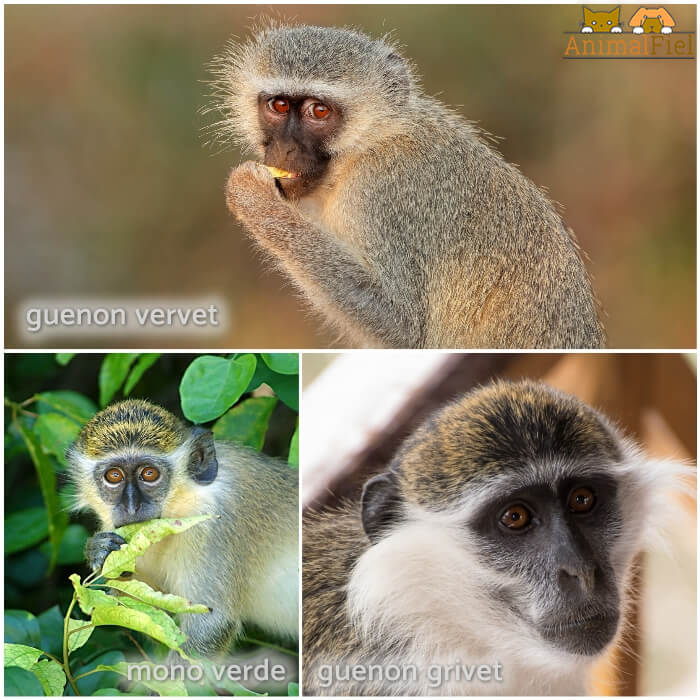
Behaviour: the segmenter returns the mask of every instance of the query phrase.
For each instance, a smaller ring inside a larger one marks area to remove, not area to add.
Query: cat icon
[[[609,11],[595,11],[583,6],[583,13],[584,19],[581,30],[582,33],[604,32],[615,33],[621,33],[622,29],[620,22],[620,8],[619,6]]]

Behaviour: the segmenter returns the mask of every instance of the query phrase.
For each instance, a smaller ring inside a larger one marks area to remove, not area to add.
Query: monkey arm
[[[242,627],[240,621],[232,620],[226,612],[221,610],[213,610],[212,612],[201,614],[186,613],[179,617],[180,627],[187,636],[187,640],[184,646],[185,651],[209,658],[225,652],[230,646],[234,639],[241,635]]]
[[[101,571],[103,565],[110,552],[119,550],[121,546],[126,543],[126,540],[116,533],[110,532],[98,532],[87,540],[85,548],[85,556],[88,565],[93,572],[97,572]]]
[[[420,315],[399,297],[394,298],[379,282],[378,276],[338,241],[305,219],[279,192],[274,179],[262,164],[248,162],[232,171],[227,186],[227,203],[229,208],[264,249],[275,256],[285,270],[302,290],[313,289],[322,299],[320,305],[332,318],[339,316],[354,329],[372,329],[373,340],[387,346],[414,347],[421,345]]]

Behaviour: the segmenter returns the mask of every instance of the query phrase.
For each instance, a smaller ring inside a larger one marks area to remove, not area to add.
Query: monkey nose
[[[578,566],[562,565],[559,571],[559,583],[562,589],[568,592],[573,592],[574,589],[578,589],[587,596],[593,592],[595,585],[595,568],[587,566]]]

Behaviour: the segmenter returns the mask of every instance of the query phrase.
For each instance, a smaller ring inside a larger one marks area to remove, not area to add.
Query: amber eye
[[[141,479],[147,482],[154,482],[159,478],[160,474],[159,470],[153,467],[146,467],[141,471],[140,475]]]
[[[114,468],[109,470],[105,473],[104,477],[109,483],[116,484],[122,481],[124,478],[123,472],[120,469]]]
[[[595,495],[591,489],[584,487],[580,487],[573,490],[569,495],[568,504],[571,511],[575,513],[586,513],[592,510],[592,509],[595,504]]]
[[[290,109],[290,105],[287,99],[279,98],[271,98],[268,102],[268,107],[273,111],[282,114],[288,113]]]
[[[506,510],[501,516],[500,523],[509,529],[514,530],[522,529],[530,523],[531,519],[531,513],[524,505],[513,505]]]
[[[320,120],[325,119],[330,113],[330,108],[322,103],[317,103],[312,104],[309,108],[309,114],[314,118]]]

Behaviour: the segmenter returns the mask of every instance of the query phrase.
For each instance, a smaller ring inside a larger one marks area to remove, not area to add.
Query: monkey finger
[[[283,201],[277,187],[277,182],[264,165],[249,161],[231,171],[226,187],[226,200],[229,210],[239,218],[245,219],[258,217],[263,209],[268,210],[271,201]]]

